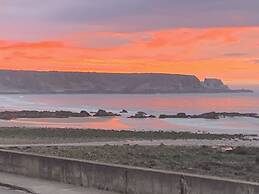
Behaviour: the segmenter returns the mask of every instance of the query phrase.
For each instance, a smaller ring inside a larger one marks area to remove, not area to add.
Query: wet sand
[[[24,127],[39,128],[43,127],[50,128],[77,128],[86,129],[90,128],[94,129],[117,130],[123,130],[146,131],[156,131],[160,130],[167,131],[188,131],[193,133],[198,132],[215,133],[220,134],[224,133],[231,134],[259,134],[259,119],[255,118],[224,118],[217,120],[195,119],[160,119],[156,118],[144,119],[137,119],[127,118],[130,114],[121,117],[89,118],[51,118],[29,119],[17,119],[8,121],[0,120],[0,127]]]

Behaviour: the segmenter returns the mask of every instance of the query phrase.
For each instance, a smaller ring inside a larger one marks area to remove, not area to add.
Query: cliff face
[[[190,75],[157,74],[127,74],[105,73],[82,73],[60,72],[44,72],[22,71],[0,71],[0,93],[130,93],[175,93],[198,92],[220,92],[229,91],[229,89],[224,87],[220,88],[221,89],[210,88],[210,84],[205,86],[197,77]]]
[[[224,83],[219,79],[211,78],[207,78],[203,81],[205,82],[202,82],[203,86],[207,89],[218,90],[229,90],[229,88],[226,84],[225,86]]]

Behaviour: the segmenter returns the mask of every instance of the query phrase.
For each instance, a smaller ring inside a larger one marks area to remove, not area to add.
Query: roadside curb
[[[39,194],[29,189],[15,185],[10,184],[6,183],[4,183],[0,182],[0,187],[10,188],[10,189],[14,190],[21,191],[31,194]]]

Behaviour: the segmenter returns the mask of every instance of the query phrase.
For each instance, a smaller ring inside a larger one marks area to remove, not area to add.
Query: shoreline
[[[94,95],[94,94],[99,95],[97,94],[106,95],[118,95],[153,95],[162,94],[160,95],[167,94],[228,94],[249,93],[255,93],[255,91],[254,90],[246,89],[229,89],[231,90],[221,91],[202,91],[192,92],[194,91],[186,92],[181,91],[173,92],[168,92],[146,93],[147,92],[139,93],[127,93],[123,92],[119,93],[115,92],[108,93],[104,93],[100,92],[101,93],[92,92],[86,91],[88,92],[80,92],[82,91],[76,92],[34,92],[0,92],[0,95],[57,95],[61,94],[68,95],[78,94],[78,95],[82,94],[83,95],[87,94]]]
[[[217,120],[223,118],[254,118],[259,119],[259,113],[228,112],[209,112],[198,114],[187,114],[184,112],[180,112],[176,114],[166,114],[160,113],[159,116],[149,114],[145,112],[141,111],[135,112],[135,115],[128,115],[128,111],[124,109],[120,109],[123,111],[117,112],[110,112],[106,110],[100,109],[95,112],[89,112],[85,110],[81,110],[80,112],[76,112],[61,110],[51,111],[41,110],[43,111],[37,110],[31,110],[9,111],[0,111],[0,120],[5,120],[28,119],[35,119],[58,118],[75,118],[98,117],[104,117],[109,118],[118,117],[122,117],[122,115],[127,115],[127,118],[134,118],[141,119],[154,118],[163,119],[170,118],[193,119],[198,119]]]

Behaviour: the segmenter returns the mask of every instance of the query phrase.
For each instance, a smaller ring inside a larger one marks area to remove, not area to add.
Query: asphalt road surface
[[[40,179],[21,176],[19,175],[11,174],[0,172],[0,194],[26,194],[30,193],[43,194],[117,194],[117,193],[105,191],[98,190],[96,189],[79,187],[74,185],[65,184],[53,181],[44,180]],[[1,187],[5,185],[11,185],[10,188],[22,188],[25,190],[23,191],[13,190],[6,187]],[[31,192],[25,192],[26,190]]]
[[[26,192],[20,191],[16,191],[8,188],[2,187],[0,187],[0,194],[26,194]]]

